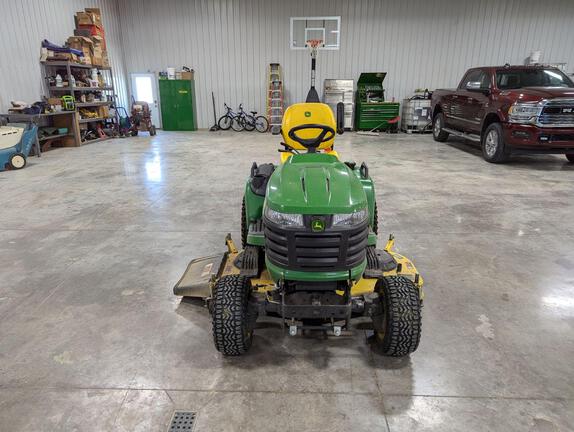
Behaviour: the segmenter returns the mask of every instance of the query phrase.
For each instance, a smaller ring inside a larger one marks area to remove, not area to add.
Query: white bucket
[[[176,73],[175,68],[167,68],[167,73],[169,81],[170,80],[175,80],[175,77]]]

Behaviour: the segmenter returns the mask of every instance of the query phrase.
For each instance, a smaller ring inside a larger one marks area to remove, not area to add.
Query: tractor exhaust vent
[[[175,411],[170,425],[166,432],[186,432],[193,431],[193,429],[196,417],[196,413],[188,411]]]

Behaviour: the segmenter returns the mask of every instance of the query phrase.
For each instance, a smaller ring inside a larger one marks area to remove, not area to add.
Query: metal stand
[[[220,130],[220,129],[217,122],[216,108],[214,94],[212,91],[212,99],[213,109],[214,121],[214,125],[208,130],[211,131],[216,131]]]

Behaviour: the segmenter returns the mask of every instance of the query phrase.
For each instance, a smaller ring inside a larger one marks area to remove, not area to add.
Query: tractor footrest
[[[240,269],[240,275],[248,277],[254,277],[258,276],[259,272],[259,247],[253,246],[246,246],[244,250],[239,254],[234,263],[235,266]]]
[[[180,279],[174,287],[173,291],[175,295],[189,297],[208,298],[211,294],[211,285],[218,276],[223,262],[225,259],[225,253],[217,255],[195,259],[190,262],[186,270]]]
[[[373,246],[369,246],[367,249],[367,266],[363,275],[368,278],[378,278],[383,277],[383,273],[393,270],[398,266],[391,254],[384,250],[377,249]]]

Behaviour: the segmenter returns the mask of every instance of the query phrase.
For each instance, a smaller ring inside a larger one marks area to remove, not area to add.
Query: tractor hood
[[[367,199],[361,182],[349,167],[332,155],[319,153],[307,153],[293,156],[275,170],[269,181],[266,196],[266,204],[273,210],[284,213],[309,214],[326,214],[351,213],[367,206]]]

